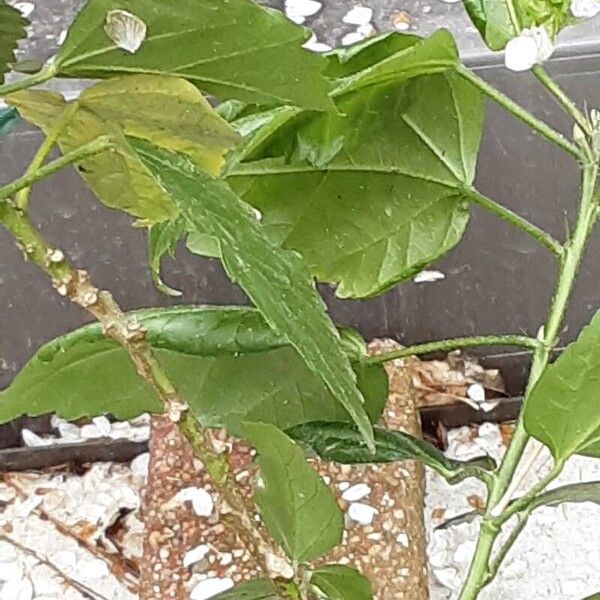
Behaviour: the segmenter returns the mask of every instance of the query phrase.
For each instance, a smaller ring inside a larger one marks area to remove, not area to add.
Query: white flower
[[[597,0],[572,0],[570,7],[571,14],[577,18],[585,18],[583,19],[591,18],[597,15],[600,11],[600,2]]]
[[[525,29],[516,37],[512,39],[507,43],[505,51],[505,66],[509,69],[515,71],[525,71],[531,69],[534,65],[543,63],[551,56],[554,50],[554,45],[547,32],[544,27],[536,27],[529,29]]]

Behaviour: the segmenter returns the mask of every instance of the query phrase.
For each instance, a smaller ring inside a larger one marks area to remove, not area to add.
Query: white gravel
[[[134,600],[134,596],[113,576],[105,562],[79,546],[73,539],[58,533],[53,524],[39,518],[35,511],[40,507],[65,524],[84,528],[89,538],[112,547],[104,532],[123,508],[132,511],[125,519],[127,531],[122,552],[129,557],[140,557],[143,527],[136,515],[147,469],[147,454],[133,461],[132,468],[123,465],[97,464],[83,476],[59,474],[16,474],[18,485],[29,494],[25,500],[15,498],[14,489],[0,483],[0,533],[10,531],[9,535],[58,567],[70,577],[101,593],[108,600]],[[600,520],[600,506],[588,503],[540,509],[533,516],[525,531],[511,551],[497,581],[483,591],[482,600],[577,600],[600,590],[600,542],[597,525]],[[475,548],[477,523],[464,524],[445,530],[433,530],[444,520],[472,509],[472,503],[483,496],[483,485],[472,479],[452,487],[428,470],[425,515],[429,538],[429,564],[431,584],[431,600],[455,599]],[[80,600],[84,596],[59,578],[49,567],[0,538],[0,600]],[[467,459],[487,453],[498,459],[505,449],[497,425],[485,424],[476,429],[462,428],[450,431],[448,455],[460,459]],[[362,484],[340,486],[349,504],[348,518],[363,523],[371,522],[376,509],[361,502],[369,486]],[[600,479],[600,461],[579,457],[570,461],[557,484]],[[203,515],[212,511],[200,489],[188,488],[180,501],[190,501]],[[206,547],[200,546],[187,552],[186,562],[191,565],[201,561]],[[208,598],[209,583],[193,590],[198,598]],[[398,543],[407,544],[409,540],[399,539]]]
[[[543,508],[534,512],[526,528],[511,550],[497,578],[481,595],[481,600],[579,600],[600,590],[600,537],[597,532],[600,519],[600,506],[592,503],[566,504],[556,508]],[[455,599],[474,551],[478,522],[459,525],[446,530],[434,531],[434,527],[450,517],[473,510],[468,500],[484,496],[483,485],[474,480],[467,480],[455,486],[450,486],[442,479],[428,470],[425,517],[429,538],[428,550],[431,582],[431,600]],[[473,440],[469,428],[462,428],[450,431],[448,455],[463,460],[480,455],[484,451],[499,459],[504,450],[498,426],[483,423]],[[570,460],[554,486],[583,481],[600,480],[600,461],[582,457],[577,457]],[[547,455],[539,461],[542,471],[548,468]],[[441,513],[441,509],[446,510],[442,518],[433,518]],[[535,480],[531,475],[526,484],[530,485]]]

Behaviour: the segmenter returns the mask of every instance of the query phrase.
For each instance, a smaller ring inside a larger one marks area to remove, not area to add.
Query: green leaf
[[[0,136],[9,134],[13,131],[20,118],[18,113],[19,112],[12,108],[7,108],[5,109],[0,109]]]
[[[367,578],[354,569],[343,565],[327,565],[316,570],[311,577],[310,583],[317,588],[325,595],[328,600],[373,600],[373,592],[371,584]]]
[[[479,32],[483,40],[491,50],[498,51],[504,48],[509,40],[517,35],[514,27],[512,23],[507,3],[513,0],[464,0],[465,7],[471,20]]]
[[[283,428],[311,419],[324,418],[334,420],[350,418],[317,376],[313,375],[284,337],[274,334],[256,310],[240,308],[205,307],[180,307],[148,310],[131,313],[147,331],[147,338],[154,348],[161,363],[197,416],[207,426],[224,427],[239,435],[241,420],[252,419],[274,423]],[[53,412],[69,420],[108,413],[122,419],[131,418],[143,412],[161,412],[162,408],[153,391],[137,374],[128,356],[118,344],[104,336],[99,325],[93,324],[71,332],[41,347],[14,379],[8,389],[0,393],[0,423],[10,421],[23,414],[38,415]],[[379,418],[387,397],[387,381],[384,370],[355,364],[372,421]]]
[[[400,83],[410,78],[444,72],[456,67],[459,61],[457,49],[452,35],[446,29],[440,29],[428,38],[423,39],[416,36],[396,33],[386,34],[365,42],[357,48],[352,47],[348,49],[335,51],[329,55],[331,62],[327,75],[337,75],[332,94],[335,96],[381,84]]]
[[[114,151],[106,151],[86,159],[76,165],[78,171],[103,204],[111,208],[119,209],[151,223],[175,217],[176,209],[170,198],[159,186],[131,148],[117,124],[105,122],[90,111],[82,108],[76,111],[74,118],[64,128],[58,140],[61,151],[66,153],[103,135],[110,134],[115,145]],[[9,104],[17,108],[23,118],[39,127],[47,134],[61,117],[68,105],[60,95],[52,92],[46,92],[25,90],[9,96],[5,99]]]
[[[332,106],[327,94],[329,85],[321,73],[326,67],[326,58],[301,48],[309,36],[308,31],[291,23],[279,12],[263,8],[248,0],[136,0],[134,4],[120,0],[91,0],[80,11],[55,59],[59,76],[101,78],[137,73],[149,73],[182,77],[192,82],[204,91],[224,100],[231,98],[254,104],[292,104],[314,110],[329,110]],[[109,11],[120,9],[126,10],[145,23],[147,32],[139,50],[132,53],[117,47],[104,29]]]
[[[295,253],[281,250],[271,243],[264,234],[262,228],[243,203],[224,182],[212,178],[197,168],[186,158],[137,141],[135,145],[144,162],[153,172],[176,203],[188,225],[188,230],[203,233],[218,239],[223,264],[230,278],[240,285],[271,327],[286,337],[311,370],[319,376],[331,392],[357,423],[364,438],[372,442],[372,431],[363,403],[363,399],[356,386],[356,378],[339,344],[339,336],[326,314],[325,307],[303,262]]]
[[[263,423],[245,423],[244,435],[259,453],[257,458],[264,487],[255,489],[255,500],[260,510],[262,518],[274,539],[282,546],[290,558],[299,563],[318,558],[341,542],[344,526],[342,513],[331,491],[305,459],[301,449],[275,426]]]
[[[530,507],[534,509],[544,506],[556,507],[564,503],[579,503],[592,502],[600,505],[600,481],[593,481],[591,482],[582,482],[563,486],[551,489],[540,494],[531,502]],[[446,529],[450,527],[465,523],[470,523],[483,514],[483,510],[475,510],[455,516],[440,525],[435,529]],[[512,502],[519,501],[517,499]]]
[[[573,454],[582,454],[600,458],[600,413],[598,409],[598,398],[600,394],[600,311],[594,317],[589,325],[582,330],[578,339],[567,347],[557,360],[545,370],[525,404],[524,415],[525,428],[529,433],[549,447],[556,461],[563,461]]]
[[[227,158],[227,170],[229,170],[255,152],[277,131],[294,117],[302,112],[299,108],[291,106],[283,106],[271,110],[254,113],[238,119],[232,122],[232,125],[241,137],[242,141]]]
[[[174,219],[169,221],[165,221],[152,226],[148,230],[148,247],[149,267],[151,276],[157,288],[166,295],[173,297],[178,297],[182,295],[181,291],[171,288],[162,281],[161,274],[161,260],[164,255],[174,256],[176,244],[185,232],[185,223],[179,216]]]
[[[581,600],[600,600],[600,593],[596,593],[598,594],[593,594],[590,596],[588,596]]]
[[[244,583],[236,586],[232,589],[217,595],[211,600],[280,600],[282,596],[273,581],[266,579],[261,579]]]
[[[48,133],[69,106],[78,105],[58,140],[62,151],[67,152],[104,134],[111,134],[116,144],[115,151],[101,153],[83,161],[79,166],[79,172],[105,205],[122,210],[152,223],[159,222],[175,216],[175,208],[170,198],[156,182],[125,139],[124,134],[147,140],[166,148],[186,153],[205,170],[216,175],[223,165],[225,152],[238,140],[237,134],[212,108],[197,89],[185,80],[171,77],[137,75],[100,82],[85,90],[78,100],[67,104],[60,95],[50,92],[24,91],[8,96],[7,101],[18,109],[22,116]]]
[[[496,51],[503,49],[509,40],[517,35],[523,29],[542,25],[547,31],[552,40],[564,26],[568,25],[570,20],[569,11],[571,0],[465,0],[465,7],[471,20],[480,33],[482,38],[489,48]]]
[[[473,181],[483,119],[483,105],[479,92],[453,72],[417,77],[399,84],[371,86],[338,98],[339,114],[304,114],[293,119],[256,152],[227,173],[227,181],[242,198],[260,211],[265,230],[276,243],[301,253],[318,280],[338,285],[336,293],[339,297],[364,298],[378,294],[411,277],[454,247],[460,239],[468,222],[468,203],[463,192]]]
[[[15,60],[15,52],[18,41],[26,37],[26,27],[30,22],[22,16],[19,10],[7,5],[4,0],[0,0],[0,84],[4,83],[4,75],[10,69],[12,64]]]
[[[424,441],[399,431],[374,428],[376,448],[374,455],[368,450],[354,426],[348,423],[322,422],[308,422],[286,430],[290,437],[314,451],[317,455],[326,460],[346,464],[387,463],[411,459],[420,461],[437,472],[451,483],[456,483],[468,477],[487,477],[487,472],[495,468],[495,462],[491,457],[486,456],[463,462],[446,458],[440,451]]]

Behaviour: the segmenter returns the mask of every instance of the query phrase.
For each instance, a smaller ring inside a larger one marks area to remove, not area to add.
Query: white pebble
[[[375,515],[378,511],[374,508],[366,504],[357,502],[350,505],[349,509],[347,514],[350,519],[362,525],[370,525],[373,520]]]
[[[65,550],[61,550],[51,555],[52,562],[56,563],[58,566],[63,568],[68,567],[75,567],[77,560],[77,556],[75,552]]]
[[[102,436],[105,437],[109,436],[111,429],[111,424],[106,416],[93,417],[92,422],[96,427]]]
[[[344,23],[355,25],[359,26],[369,24],[373,17],[373,9],[369,7],[358,5],[351,9],[342,19]]]
[[[461,579],[456,569],[450,567],[442,569],[434,569],[434,576],[442,586],[454,591],[459,591],[461,586]]]
[[[63,422],[58,423],[58,428],[60,435],[65,441],[72,442],[77,441],[81,438],[80,429],[77,425],[63,421]]]
[[[14,511],[14,515],[19,518],[25,518],[40,505],[43,500],[43,497],[38,495],[33,495],[23,501],[15,507]]]
[[[484,402],[486,398],[485,390],[483,386],[479,383],[474,383],[467,388],[467,393],[468,397],[475,401],[479,403]]]
[[[35,9],[35,5],[31,2],[21,1],[23,2],[17,2],[14,4],[14,8],[18,9],[25,18],[29,17]]]
[[[343,36],[341,42],[343,46],[349,46],[359,42],[366,38],[358,32],[352,32]]]
[[[204,558],[209,551],[209,547],[204,544],[196,547],[186,552],[183,559],[183,566],[188,567],[204,559]]]
[[[316,35],[313,33],[310,38],[303,46],[303,48],[308,49],[315,52],[329,52],[332,48],[327,44],[319,42]]]
[[[174,496],[171,502],[178,502],[182,503],[187,501],[191,502],[194,511],[198,516],[207,517],[211,515],[214,509],[214,503],[210,494],[201,488],[193,487],[189,487],[181,490]]]
[[[102,435],[96,426],[91,424],[86,424],[81,429],[81,437],[85,439],[96,439],[102,437]]]
[[[322,7],[322,3],[315,0],[285,0],[285,11],[287,15],[291,14],[302,17],[307,17],[316,14]]]
[[[17,561],[5,562],[0,562],[0,581],[8,582],[13,581],[20,581],[23,576],[23,569],[21,564]]]
[[[404,532],[401,533],[396,536],[396,542],[407,549],[409,546],[409,540],[408,535]]]
[[[33,597],[33,586],[31,582],[28,578],[26,578],[19,580],[12,580],[6,583],[2,588],[2,600],[31,600]]]
[[[342,499],[349,502],[355,502],[367,496],[371,492],[371,488],[367,485],[362,483],[351,486],[342,495]]]
[[[454,562],[461,564],[469,564],[475,552],[476,542],[472,540],[468,540],[460,544],[459,544],[454,553],[453,558]]]
[[[207,600],[234,587],[234,581],[230,578],[209,578],[197,584],[192,591],[190,595],[190,600]]]
[[[414,283],[429,283],[444,280],[445,276],[443,272],[438,271],[428,270],[424,270],[417,274],[413,279]]]
[[[142,480],[146,482],[147,478],[149,465],[149,460],[150,456],[148,452],[139,455],[133,459],[130,466],[132,475],[133,476]]]
[[[350,483],[348,482],[342,482],[338,484],[338,489],[343,492],[349,488],[350,487]]]
[[[76,569],[77,574],[83,578],[91,580],[100,579],[110,574],[107,564],[102,559],[92,559],[79,562]]]
[[[52,444],[52,440],[42,438],[32,431],[28,429],[23,429],[21,433],[23,441],[27,447],[38,447],[47,446]]]

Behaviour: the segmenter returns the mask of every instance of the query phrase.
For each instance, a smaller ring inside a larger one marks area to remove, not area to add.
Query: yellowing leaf
[[[122,210],[149,223],[161,222],[177,215],[174,204],[128,144],[125,135],[147,140],[158,146],[188,154],[203,170],[216,175],[220,172],[226,151],[235,144],[238,134],[216,113],[198,90],[185,80],[166,76],[135,75],[112,79],[98,83],[84,91],[78,100],[68,103],[57,93],[26,90],[9,96],[6,100],[20,111],[22,116],[46,132],[50,131],[68,106],[76,102],[77,108],[63,129],[58,139],[62,152],[68,152],[101,135],[110,134],[116,143],[114,151],[101,153],[85,160],[79,166],[80,173],[105,205]]]
[[[147,75],[142,74],[115,78],[98,83],[82,93],[79,99],[80,104],[108,122],[116,122],[121,126],[125,134],[149,141],[161,147],[187,154],[206,171],[214,175],[220,172],[225,152],[235,144],[239,137],[226,121],[215,112],[197,88],[185,80],[175,77]]]

